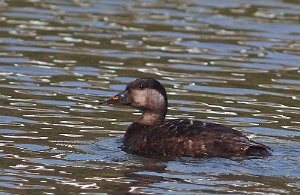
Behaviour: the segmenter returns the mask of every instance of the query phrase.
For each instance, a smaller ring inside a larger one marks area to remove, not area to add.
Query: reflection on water
[[[256,193],[282,194],[299,192],[300,138],[299,104],[300,74],[299,65],[300,44],[299,27],[300,5],[298,1],[288,0],[252,1],[233,0],[225,1],[167,1],[163,0],[143,1],[82,1],[30,1],[0,1],[0,108],[0,154],[1,158],[0,193],[35,193],[37,189],[44,193],[127,193],[163,194],[234,193],[239,194]],[[249,137],[270,146],[273,150],[273,156],[265,159],[199,159],[187,158],[165,159],[151,159],[128,154],[122,151],[122,137],[127,126],[139,113],[134,109],[122,107],[98,106],[98,102],[124,89],[126,83],[138,77],[153,77],[159,80],[166,86],[170,101],[167,118],[191,118],[222,123],[242,131]]]

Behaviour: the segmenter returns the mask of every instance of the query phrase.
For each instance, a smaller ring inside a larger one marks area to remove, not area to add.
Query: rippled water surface
[[[296,194],[300,192],[300,123],[299,119],[300,109],[300,2],[296,0],[269,0],[265,1],[239,0],[197,0],[185,1],[151,0],[147,1],[131,0],[63,0],[0,0],[0,154],[1,158],[0,193],[6,194],[57,193],[66,194],[70,193],[139,194],[212,194],[216,193],[255,194]],[[221,123],[239,130],[254,140],[272,147],[273,156],[262,159],[223,159],[219,158],[203,159],[186,158],[164,159],[151,159],[128,154],[122,151],[122,137],[128,124],[138,117],[138,110],[117,106],[99,106],[98,102],[124,89],[126,83],[138,77],[153,77],[159,80],[166,86],[170,102],[167,118],[191,118]]]

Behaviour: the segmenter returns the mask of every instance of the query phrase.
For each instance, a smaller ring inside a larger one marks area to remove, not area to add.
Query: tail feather
[[[262,145],[251,145],[246,151],[246,155],[249,156],[271,156],[270,149],[268,146]]]

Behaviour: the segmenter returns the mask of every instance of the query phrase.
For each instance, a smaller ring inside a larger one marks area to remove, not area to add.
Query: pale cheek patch
[[[144,91],[140,90],[133,90],[132,92],[133,104],[134,106],[138,106],[142,107],[146,105],[147,99],[147,95]]]
[[[162,94],[161,94],[157,91],[153,89],[146,89],[142,90],[133,90],[132,93],[133,100],[134,106],[141,107],[154,108],[152,109],[164,107],[165,105],[165,100]]]
[[[148,89],[149,91],[150,96],[149,100],[149,104],[153,107],[162,108],[160,107],[165,107],[165,103],[166,103],[163,95],[157,91],[152,89]]]

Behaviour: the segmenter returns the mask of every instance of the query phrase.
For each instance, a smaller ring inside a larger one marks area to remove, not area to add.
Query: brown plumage
[[[131,124],[128,128],[124,137],[124,147],[127,152],[143,155],[187,156],[198,157],[224,157],[247,156],[267,156],[271,154],[268,151],[268,147],[250,140],[240,132],[219,124],[202,122],[203,121],[194,121],[187,119],[180,120],[180,119],[166,121],[162,125],[148,126],[142,125],[136,122]]]
[[[141,155],[152,156],[160,155],[167,156],[180,156],[203,157],[232,157],[255,156],[267,156],[271,155],[267,146],[250,140],[240,132],[222,125],[218,124],[186,119],[164,120],[167,110],[167,96],[164,88],[157,80],[151,79],[138,79],[128,84],[126,90],[118,94],[112,98],[101,103],[129,105],[140,109],[144,112],[140,119],[129,126],[124,137],[124,148],[127,152]]]

